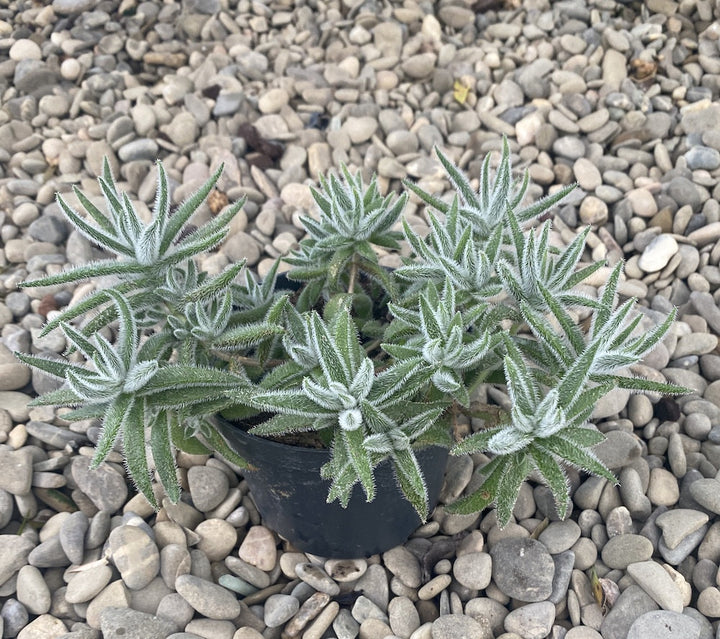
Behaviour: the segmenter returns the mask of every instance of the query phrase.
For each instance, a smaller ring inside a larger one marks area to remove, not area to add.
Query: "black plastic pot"
[[[343,558],[367,557],[387,550],[404,542],[422,522],[397,485],[391,463],[387,460],[379,465],[375,472],[377,490],[375,500],[368,503],[360,485],[355,485],[348,507],[343,509],[338,502],[326,503],[330,482],[320,477],[320,467],[330,459],[330,451],[292,446],[250,435],[236,424],[217,418],[218,430],[230,447],[251,464],[254,470],[244,472],[251,494],[266,525],[302,551],[326,557]],[[448,454],[446,449],[437,445],[415,451],[427,484],[431,509],[436,505],[442,485]]]

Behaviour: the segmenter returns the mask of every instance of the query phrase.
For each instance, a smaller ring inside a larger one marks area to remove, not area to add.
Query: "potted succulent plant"
[[[681,388],[617,374],[640,359],[665,335],[675,316],[642,333],[633,299],[616,306],[621,264],[616,265],[597,299],[575,288],[604,264],[579,266],[589,227],[562,250],[550,245],[551,222],[534,223],[573,189],[568,185],[534,204],[523,205],[529,179],[514,181],[506,139],[496,174],[491,180],[490,157],[484,158],[477,191],[466,176],[439,150],[435,152],[457,194],[449,203],[405,182],[425,205],[429,231],[423,238],[401,217],[409,194],[381,196],[376,179],[367,186],[346,168],[319,181],[316,216],[301,216],[308,236],[282,261],[289,270],[279,277],[280,260],[260,283],[238,262],[214,277],[198,271],[195,257],[221,244],[242,202],[227,207],[202,227],[188,231],[188,222],[217,183],[222,168],[173,212],[166,173],[159,162],[157,197],[150,222],[142,222],[127,195],[119,191],[107,163],[99,180],[108,215],[76,189],[85,217],[57,197],[64,214],[85,237],[118,256],[24,283],[37,288],[114,275],[114,281],[51,319],[44,332],[59,328],[87,365],[18,353],[20,360],[65,382],[64,386],[35,400],[35,404],[70,406],[64,420],[98,418],[103,426],[93,462],[96,467],[121,440],[128,471],[138,489],[157,507],[152,478],[155,474],[171,502],[180,498],[174,459],[176,448],[203,453],[212,448],[243,469],[265,521],[302,549],[329,556],[372,554],[402,541],[427,517],[438,496],[448,447],[455,454],[482,452],[489,456],[480,486],[448,508],[459,513],[478,511],[495,501],[500,524],[508,522],[522,482],[532,473],[551,488],[561,517],[566,512],[569,490],[564,467],[568,464],[616,481],[590,449],[604,438],[588,421],[598,399],[615,387],[664,393],[682,393]],[[512,405],[492,419],[474,398],[480,385],[502,384]],[[452,436],[459,417],[470,418],[474,432],[457,443]],[[401,252],[402,264],[393,270],[382,267],[378,252]]]

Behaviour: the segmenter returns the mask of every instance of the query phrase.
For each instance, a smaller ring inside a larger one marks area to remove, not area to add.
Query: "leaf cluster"
[[[597,401],[613,388],[680,394],[685,389],[619,374],[646,355],[666,334],[675,316],[641,335],[635,299],[618,304],[621,264],[614,268],[597,299],[579,292],[577,286],[604,264],[581,262],[589,227],[562,250],[551,245],[551,221],[536,222],[573,189],[570,185],[530,205],[524,205],[529,177],[514,181],[507,139],[494,178],[488,155],[483,162],[477,191],[467,176],[438,149],[436,153],[456,194],[449,203],[408,182],[405,186],[424,203],[430,230],[424,238],[401,217],[409,194],[382,196],[375,177],[368,184],[345,168],[320,180],[320,189],[312,189],[318,216],[301,216],[308,235],[284,262],[289,269],[281,279],[279,261],[260,284],[240,262],[211,277],[198,269],[196,257],[224,242],[240,201],[188,235],[185,226],[218,181],[221,169],[175,210],[171,210],[167,175],[159,162],[157,199],[149,223],[142,222],[127,195],[119,191],[106,162],[99,181],[108,215],[77,190],[85,215],[76,212],[59,196],[60,207],[78,230],[94,243],[117,256],[25,283],[25,287],[64,284],[113,275],[117,283],[91,294],[49,322],[45,331],[60,327],[72,348],[85,356],[85,366],[19,353],[20,360],[66,383],[61,389],[41,397],[35,402],[74,407],[67,419],[101,418],[103,431],[92,463],[96,465],[121,441],[131,478],[154,505],[153,472],[171,500],[179,497],[174,458],[176,448],[198,452],[214,449],[243,466],[211,424],[214,413],[238,420],[253,418],[253,435],[277,438],[314,432],[332,453],[321,474],[330,484],[328,498],[346,506],[357,483],[371,501],[377,492],[374,469],[387,459],[393,466],[398,485],[424,520],[431,506],[415,451],[432,443],[452,448],[453,454],[484,452],[492,460],[480,470],[484,482],[448,508],[453,512],[474,512],[495,502],[500,524],[508,522],[522,482],[532,474],[549,485],[562,516],[569,501],[568,464],[615,481],[591,449],[604,438],[589,421]],[[510,409],[454,446],[450,437],[454,417],[462,412],[472,417],[476,390],[485,383],[502,383],[510,399]],[[410,253],[395,272],[381,267],[377,251],[402,251],[404,242]],[[591,317],[587,328],[576,321],[579,310]],[[112,328],[115,340],[103,336]]]

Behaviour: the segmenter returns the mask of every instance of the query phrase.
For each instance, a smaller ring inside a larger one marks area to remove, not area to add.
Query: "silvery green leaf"
[[[494,458],[484,466],[479,469],[478,473],[485,478],[480,487],[470,494],[460,498],[451,504],[445,505],[446,512],[453,514],[471,514],[481,511],[495,500],[498,485],[509,463],[509,457],[500,455]]]
[[[543,480],[550,489],[555,501],[558,513],[560,519],[564,519],[567,513],[570,486],[566,474],[554,456],[549,455],[533,446],[530,446],[528,450],[533,464],[540,473]]]
[[[295,432],[304,432],[317,429],[312,420],[294,415],[282,414],[278,414],[264,422],[252,427],[249,432],[258,436],[272,436],[283,435]]]
[[[109,405],[106,410],[101,429],[99,438],[91,464],[91,468],[97,468],[107,457],[113,448],[130,416],[130,411],[135,402],[134,398],[129,395],[123,395]]]
[[[364,399],[360,401],[360,407],[363,416],[364,422],[372,432],[376,432],[385,433],[390,431],[396,427],[396,422],[370,402]]]
[[[124,422],[122,431],[123,447],[127,470],[136,487],[156,510],[159,508],[152,489],[152,485],[146,450],[145,427],[145,417],[142,402],[136,401],[131,404]]]
[[[337,381],[349,386],[352,381],[352,375],[343,356],[339,351],[336,343],[325,324],[316,312],[312,312],[309,323],[310,335],[314,349],[319,355],[319,362],[324,374],[328,380]]]
[[[498,524],[501,528],[508,524],[512,516],[512,512],[518,497],[521,486],[532,469],[527,454],[523,453],[511,456],[505,470],[497,486],[496,503],[497,518]]]
[[[338,422],[342,431],[354,431],[359,429],[363,423],[363,416],[361,410],[358,408],[348,408],[340,411],[338,415]]]
[[[617,484],[617,480],[610,470],[593,454],[588,450],[577,445],[563,438],[561,434],[557,434],[539,441],[535,444],[542,449],[558,456],[567,462],[585,471],[605,478],[613,484]]]
[[[524,449],[535,440],[535,434],[531,431],[523,431],[513,426],[508,426],[503,428],[494,434],[487,443],[487,450],[493,454],[502,455],[508,455]]]
[[[177,475],[177,468],[175,462],[175,452],[171,440],[171,424],[174,416],[165,411],[161,411],[151,420],[150,429],[150,439],[153,461],[165,493],[172,503],[178,503],[180,496],[180,487]]]
[[[108,250],[127,257],[134,257],[134,248],[121,238],[113,237],[114,229],[110,228],[99,229],[89,224],[69,206],[59,193],[57,199],[58,204],[62,211],[80,233],[92,242],[97,244]],[[79,190],[74,189],[76,194],[81,200],[87,210],[93,209],[97,210],[83,194]]]
[[[164,226],[164,231],[160,247],[160,253],[165,254],[179,235],[182,229],[209,194],[219,179],[225,166],[221,163],[213,174],[198,190],[194,192],[185,200],[178,207],[171,216],[168,208],[163,209],[161,213],[167,220]]]
[[[69,369],[66,373],[66,380],[71,390],[85,401],[91,403],[105,402],[115,399],[120,392],[122,385],[122,381],[109,380],[98,377],[89,372],[77,373]]]
[[[85,373],[87,369],[75,364],[66,361],[51,359],[39,356],[26,354],[25,353],[15,352],[15,356],[24,363],[29,365],[56,379],[65,381],[67,371],[71,370],[81,375]]]
[[[342,429],[342,435],[346,444],[348,455],[358,478],[366,494],[367,501],[370,502],[375,498],[375,485],[372,465],[369,453],[363,446],[364,436],[363,429],[357,428],[353,430]]]
[[[145,361],[136,363],[126,374],[125,383],[122,389],[124,393],[133,393],[142,389],[145,385],[157,372],[159,365],[157,361]]]
[[[401,488],[405,496],[418,513],[422,522],[426,521],[428,515],[427,490],[426,483],[416,457],[412,450],[408,449],[402,450],[396,450],[392,453],[392,458],[396,477]]]
[[[339,411],[345,408],[344,403],[337,391],[332,390],[313,381],[306,376],[302,381],[302,389],[306,396],[311,400],[327,411]]]

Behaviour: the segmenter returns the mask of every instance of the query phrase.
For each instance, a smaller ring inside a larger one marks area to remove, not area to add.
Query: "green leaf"
[[[173,420],[177,421],[177,417],[169,412],[161,411],[151,423],[151,432],[150,443],[156,470],[166,494],[172,503],[178,503],[180,496],[180,487],[176,472],[175,456],[171,440],[171,432]]]
[[[106,249],[127,257],[135,258],[135,254],[133,248],[124,243],[119,241],[110,234],[114,232],[114,229],[105,229],[105,232],[90,225],[69,206],[59,193],[57,199],[58,204],[63,212],[83,236]],[[82,198],[81,203],[86,202],[88,204],[84,207],[89,210],[87,205],[97,210],[79,190],[75,189],[75,194]],[[100,217],[105,217],[100,214]]]
[[[362,427],[351,431],[341,430],[347,447],[348,454],[358,478],[366,494],[368,503],[375,498],[375,487],[373,470],[369,454],[364,447],[364,433]]]
[[[204,184],[179,206],[172,216],[171,215],[167,221],[160,247],[160,253],[165,254],[184,226],[206,198],[219,179],[225,166],[221,164],[213,174]]]
[[[507,460],[505,456],[497,456],[484,466],[478,471],[485,479],[479,488],[470,494],[460,498],[453,503],[446,506],[446,512],[453,514],[472,514],[481,511],[495,500],[498,485],[506,469],[507,464]]]
[[[159,508],[153,492],[146,452],[144,411],[142,402],[133,401],[124,420],[123,435],[123,447],[128,473],[138,489],[155,509]]]
[[[617,485],[617,480],[610,470],[603,464],[589,451],[582,448],[562,437],[562,433],[559,433],[537,441],[536,445],[556,455],[565,461],[588,473],[603,477],[612,483]]]
[[[450,451],[452,455],[459,456],[465,454],[470,454],[487,451],[490,439],[505,427],[499,426],[479,431],[465,438],[454,446]]]
[[[85,368],[72,363],[19,352],[15,352],[15,357],[24,363],[45,373],[56,379],[65,380],[67,371],[71,370],[81,375],[87,372]]]
[[[241,469],[252,469],[251,465],[235,451],[229,447],[227,443],[215,428],[210,427],[203,436],[207,439],[211,449],[215,450],[219,454],[224,458],[236,466]]]
[[[343,357],[336,343],[325,324],[317,313],[313,311],[310,316],[309,327],[313,346],[315,350],[320,356],[320,364],[324,374],[328,381],[335,381],[343,384],[347,387],[352,383],[352,374]]]
[[[518,497],[521,485],[527,477],[531,469],[527,454],[523,452],[510,455],[504,472],[498,483],[496,496],[497,518],[498,524],[500,528],[506,526],[512,516],[512,512]]]
[[[140,274],[144,273],[148,268],[135,262],[114,260],[102,260],[89,263],[85,265],[75,267],[54,275],[43,277],[35,280],[23,282],[19,285],[25,288],[30,287],[40,287],[51,286],[112,275],[122,276]]]
[[[427,521],[428,513],[427,487],[415,454],[410,450],[394,451],[392,457],[394,468],[396,478],[404,494],[408,500],[415,509],[423,522]]]
[[[303,418],[292,414],[279,414],[274,416],[266,421],[259,424],[250,429],[250,433],[257,436],[267,437],[285,435],[291,433],[312,431],[316,429],[319,425],[316,419]]]
[[[548,455],[543,451],[539,450],[534,446],[529,446],[528,450],[534,465],[540,473],[544,481],[551,491],[554,497],[558,513],[561,519],[564,519],[567,513],[569,497],[569,485],[567,477],[564,471],[552,455]]]
[[[197,302],[209,300],[228,289],[235,278],[245,266],[246,261],[244,258],[239,262],[228,266],[219,274],[209,279],[199,287],[189,292],[184,298],[183,302]]]
[[[106,459],[116,442],[126,423],[127,418],[135,402],[131,395],[121,395],[113,402],[108,406],[103,420],[101,432],[91,464],[91,468],[95,469]]]
[[[280,336],[285,332],[282,326],[265,322],[258,322],[241,325],[224,331],[221,335],[214,339],[211,345],[213,348],[221,350],[241,350],[253,347],[277,336]]]

